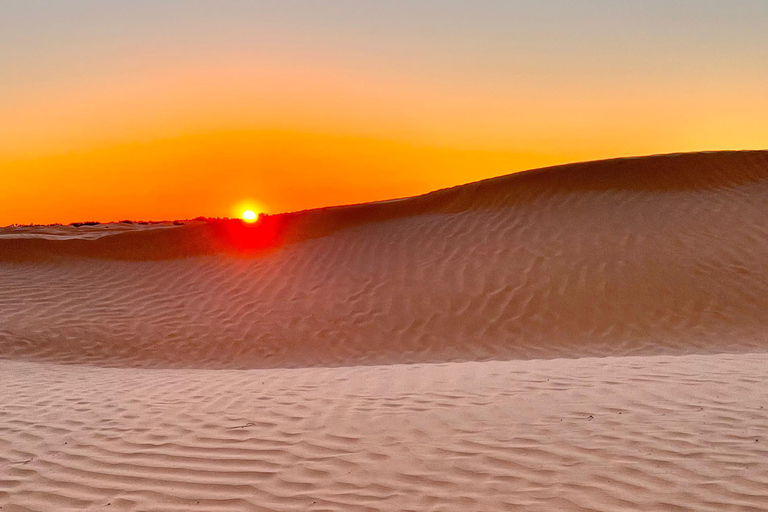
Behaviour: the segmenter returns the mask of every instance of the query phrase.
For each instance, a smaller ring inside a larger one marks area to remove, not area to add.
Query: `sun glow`
[[[250,209],[248,210],[243,211],[242,216],[242,220],[248,223],[252,223],[256,221],[258,217],[257,213]]]
[[[267,214],[269,211],[267,207],[260,201],[259,201],[250,198],[231,204],[229,214],[230,218],[239,219],[246,223],[251,224],[257,222],[262,214]]]

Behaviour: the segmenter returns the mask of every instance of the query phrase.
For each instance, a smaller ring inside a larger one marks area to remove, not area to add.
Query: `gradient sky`
[[[198,216],[235,216],[248,203],[273,212],[399,197],[535,167],[588,159],[682,151],[765,148],[768,144],[768,3],[764,0],[525,1],[507,0],[350,0],[300,1],[192,0],[66,1],[4,0],[0,6],[0,224],[186,218]]]

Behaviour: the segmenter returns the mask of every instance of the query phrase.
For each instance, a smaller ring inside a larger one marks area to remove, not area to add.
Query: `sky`
[[[246,208],[272,213],[401,197],[536,167],[600,158],[704,150],[768,148],[768,3],[764,0],[581,0],[302,0],[67,0],[4,0],[0,6],[0,225],[86,221],[153,220],[237,216]]]

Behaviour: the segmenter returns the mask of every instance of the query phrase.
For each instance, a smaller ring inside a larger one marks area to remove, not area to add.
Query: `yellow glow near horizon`
[[[607,2],[587,10],[567,2],[555,10],[541,2],[480,2],[484,7],[468,10],[468,2],[361,2],[358,8],[325,5],[317,10],[292,2],[232,2],[166,3],[158,9],[140,2],[120,2],[120,8],[52,2],[45,14],[30,1],[2,14],[0,90],[0,225],[132,219],[241,218],[245,210],[266,214],[411,196],[522,170],[586,160],[701,150],[764,149],[768,135],[768,69],[764,64],[766,1],[672,3],[654,9],[641,2]]]
[[[247,223],[254,223],[258,220],[260,215],[269,211],[263,203],[251,199],[247,199],[232,205],[230,211],[230,218],[238,218]]]

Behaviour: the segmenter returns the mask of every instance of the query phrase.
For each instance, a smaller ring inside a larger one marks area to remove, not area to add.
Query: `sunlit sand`
[[[5,511],[76,510],[150,511],[357,510],[681,511],[767,510],[768,473],[768,151],[747,151],[669,155],[582,163],[510,175],[401,200],[372,203],[224,221],[2,228],[0,243],[0,508]]]

